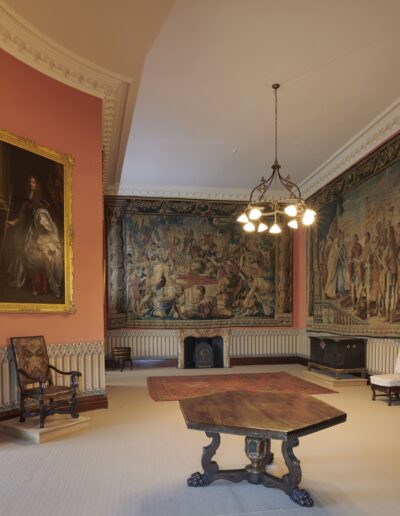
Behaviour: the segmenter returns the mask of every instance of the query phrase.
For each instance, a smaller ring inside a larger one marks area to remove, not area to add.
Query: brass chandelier
[[[260,182],[251,192],[248,204],[243,213],[238,217],[237,221],[243,224],[243,229],[248,232],[264,232],[268,230],[272,234],[278,234],[282,232],[281,226],[282,222],[293,229],[297,229],[300,223],[306,226],[310,225],[315,221],[316,212],[306,206],[298,186],[290,180],[290,175],[285,178],[280,173],[281,167],[277,159],[277,89],[281,86],[275,83],[272,86],[275,96],[275,158],[272,168],[272,173],[266,180],[263,176]]]

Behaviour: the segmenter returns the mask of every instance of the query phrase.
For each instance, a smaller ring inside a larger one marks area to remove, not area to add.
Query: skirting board
[[[296,364],[307,365],[309,358],[298,356],[255,356],[253,357],[230,357],[230,364],[232,366],[269,364]],[[171,367],[177,367],[178,363],[178,359],[168,358],[163,359],[147,358],[135,358],[131,359],[133,368],[148,368]],[[106,359],[106,370],[119,369],[119,363],[114,365],[112,359]],[[125,364],[125,369],[129,369],[129,363],[127,360]]]
[[[174,358],[131,358],[132,367],[137,368],[147,368],[170,367],[177,367],[178,363],[178,359]],[[120,367],[119,363],[115,362],[111,359],[106,359],[105,363],[106,365],[106,370],[110,370],[119,369]],[[124,369],[129,369],[129,361],[126,361],[124,365]]]
[[[98,394],[100,395],[84,396],[79,398],[78,406],[77,409],[79,413],[83,412],[100,409],[108,409],[108,400],[107,395],[103,394]],[[11,410],[4,411],[0,413],[0,421],[10,419],[19,416],[20,412],[19,409],[9,409]]]
[[[250,365],[277,364],[296,364],[307,365],[309,360],[307,357],[296,356],[276,356],[254,357],[231,357],[230,362],[231,366]]]

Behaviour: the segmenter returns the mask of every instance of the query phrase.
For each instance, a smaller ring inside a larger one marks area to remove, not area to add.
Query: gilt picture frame
[[[30,140],[0,129],[0,312],[25,312],[70,313],[75,311],[73,299],[73,256],[72,233],[72,180],[73,158],[40,145]]]

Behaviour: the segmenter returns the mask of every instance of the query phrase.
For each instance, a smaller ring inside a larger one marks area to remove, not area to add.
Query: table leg
[[[190,487],[201,487],[206,486],[218,479],[223,479],[235,482],[240,482],[246,478],[246,470],[242,469],[233,470],[220,470],[217,462],[211,460],[220,445],[220,433],[206,432],[207,437],[212,438],[211,443],[203,448],[203,452],[201,462],[204,472],[205,473],[195,472],[187,479],[187,485]]]
[[[221,479],[237,482],[245,480],[253,484],[262,484],[267,487],[273,487],[283,490],[296,503],[302,506],[311,507],[314,503],[309,493],[305,490],[298,488],[302,478],[300,462],[294,454],[293,448],[299,445],[299,439],[294,437],[282,442],[282,454],[289,472],[280,478],[267,472],[265,467],[273,462],[274,456],[271,450],[271,440],[247,436],[245,440],[245,449],[247,457],[251,460],[250,464],[243,469],[221,470],[216,462],[211,460],[220,445],[220,433],[206,432],[207,437],[212,439],[211,443],[204,447],[201,462],[204,472],[194,472],[187,481],[187,485],[191,487],[201,487],[209,485],[216,480]]]
[[[299,445],[299,441],[298,438],[289,438],[288,440],[282,442],[282,454],[289,472],[280,478],[265,472],[263,475],[262,483],[267,487],[273,487],[281,489],[296,503],[302,506],[309,507],[313,506],[314,503],[309,493],[306,490],[298,488],[302,478],[300,462],[293,453],[293,448]]]

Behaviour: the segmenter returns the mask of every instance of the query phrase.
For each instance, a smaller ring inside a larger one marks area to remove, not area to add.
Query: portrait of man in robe
[[[71,249],[70,234],[66,229],[70,222],[70,174],[72,163],[69,158],[4,132],[0,133],[0,310],[9,311],[70,311],[72,307]]]

